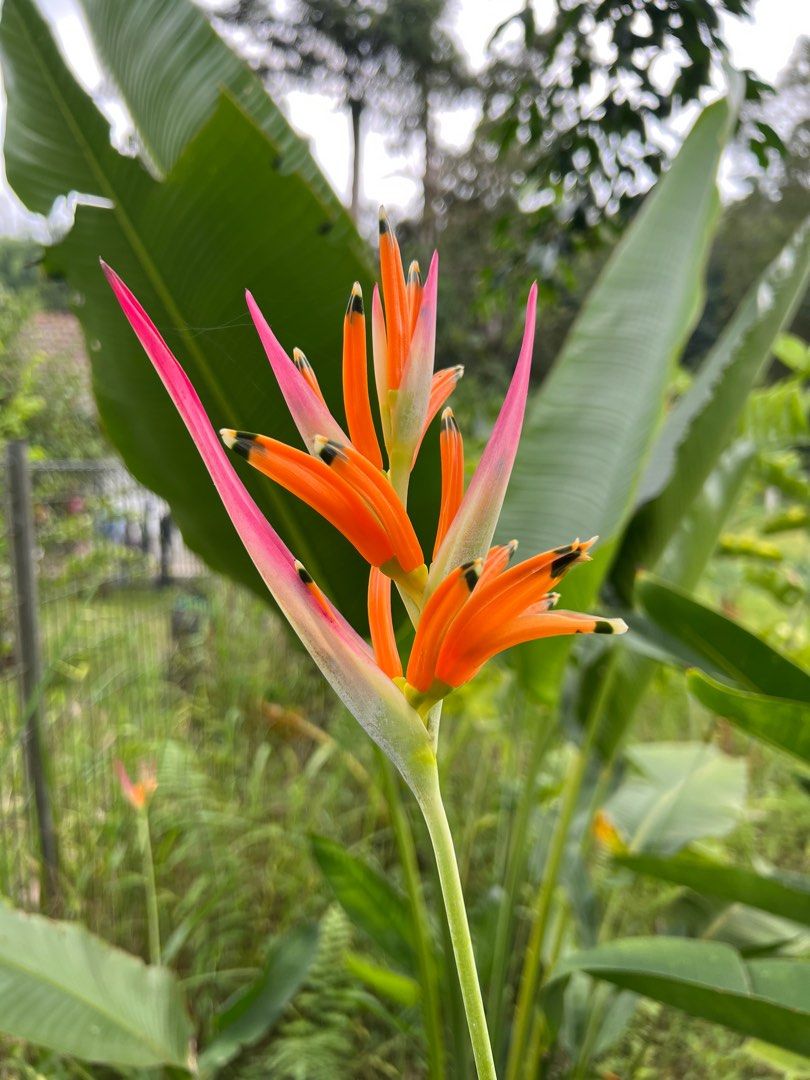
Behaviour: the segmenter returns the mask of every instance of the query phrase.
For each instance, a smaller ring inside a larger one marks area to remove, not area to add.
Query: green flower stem
[[[380,752],[384,788],[393,830],[402,867],[411,911],[413,916],[422,996],[422,1008],[428,1052],[428,1075],[434,1080],[443,1080],[445,1074],[443,1030],[439,1001],[437,973],[432,949],[428,916],[421,885],[415,846],[413,836],[402,801],[398,778],[389,760]]]
[[[425,777],[426,786],[417,797],[425,819],[433,847],[468,1025],[479,1080],[497,1080],[470,934],[454,846],[438,784],[438,773],[434,765],[432,772]],[[390,450],[390,480],[402,503],[406,506],[412,454],[395,445]],[[435,710],[429,723],[429,731],[435,751],[440,711]],[[418,889],[418,873],[412,848],[413,842],[409,834],[411,853],[407,858],[399,850],[408,879],[407,862],[412,858],[415,885]],[[421,903],[421,890],[417,892]]]
[[[154,863],[147,807],[143,807],[138,813],[138,830],[142,856],[142,862],[146,907],[149,959],[150,965],[157,966],[161,964],[161,950],[158,903]]]
[[[407,506],[408,493],[410,478],[413,450],[404,448],[400,445],[395,445],[390,448],[390,461],[389,476],[392,484],[403,505]]]
[[[497,1080],[473,950],[453,841],[437,783],[432,792],[423,795],[420,801],[434,851],[466,1015],[477,1073],[479,1080]]]
[[[521,976],[505,1080],[519,1080],[525,1060],[537,995],[541,982],[542,952],[549,917],[572,819],[576,808],[605,700],[612,681],[615,664],[610,661],[586,719],[584,739],[565,781],[560,809],[551,842],[543,875],[533,907],[533,918]]]

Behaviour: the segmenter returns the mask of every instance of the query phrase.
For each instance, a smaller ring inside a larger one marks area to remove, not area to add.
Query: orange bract
[[[410,336],[410,322],[406,288],[399,245],[384,212],[381,208],[379,225],[380,237],[380,261],[387,339],[388,388],[393,390],[399,387],[405,363]]]
[[[594,541],[578,542],[541,553],[503,572],[488,574],[467,607],[458,628],[459,634],[476,619],[493,620],[502,624],[522,612],[534,602],[540,601],[574,564],[587,558],[587,552]]]
[[[368,389],[365,321],[361,289],[358,282],[354,284],[344,320],[343,355],[343,388],[346,417],[351,439],[357,447],[378,469],[382,469],[382,459],[371,413]]]
[[[421,433],[413,452],[412,467],[415,463],[424,438],[431,423],[438,412],[450,396],[464,373],[463,365],[457,365],[454,367],[440,370],[433,375],[429,394],[428,405]]]
[[[464,460],[463,441],[451,409],[448,408],[443,412],[440,435],[441,479],[442,480],[440,511],[433,553],[434,557],[460,505],[464,491]]]
[[[424,561],[420,545],[406,511],[387,478],[361,454],[351,446],[342,446],[327,439],[316,439],[315,450],[337,476],[343,478],[350,487],[361,495],[377,515],[391,540],[395,556],[403,570],[407,573],[422,565]]]
[[[391,609],[391,580],[373,566],[370,572],[368,592],[368,614],[370,631],[375,657],[380,668],[392,679],[402,675],[402,668],[394,633]]]
[[[485,629],[464,639],[455,634],[447,639],[436,665],[436,679],[452,687],[458,686],[470,680],[488,660],[498,653],[521,643],[554,636],[604,632],[613,634],[612,621],[570,612],[539,612],[539,604],[535,612],[522,615],[508,622]],[[554,602],[551,597],[547,602],[549,607]],[[600,631],[600,623],[605,628]]]
[[[408,683],[424,694],[434,681],[434,671],[437,658],[446,634],[454,618],[468,600],[477,583],[482,567],[481,559],[455,569],[444,579],[427,601],[418,624],[407,671]]]
[[[419,314],[423,290],[419,264],[415,260],[410,264],[406,291],[408,311],[408,331],[411,338],[413,335]]]
[[[517,540],[513,540],[506,544],[491,548],[485,560],[480,582],[481,585],[495,576],[499,575],[508,565],[518,546]]]

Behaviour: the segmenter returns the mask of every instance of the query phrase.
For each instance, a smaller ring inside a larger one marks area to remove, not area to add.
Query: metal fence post
[[[26,444],[21,440],[9,442],[7,450],[7,466],[11,515],[10,528],[17,621],[17,643],[21,668],[20,695],[24,728],[22,733],[27,775],[34,801],[42,868],[42,894],[45,909],[55,910],[59,899],[58,850],[43,753],[41,728],[43,719],[41,642],[38,619],[37,583],[34,560],[35,539],[32,506],[31,483]]]
[[[169,511],[161,515],[159,522],[159,536],[160,570],[158,581],[159,586],[166,586],[172,584],[172,552],[173,522]]]

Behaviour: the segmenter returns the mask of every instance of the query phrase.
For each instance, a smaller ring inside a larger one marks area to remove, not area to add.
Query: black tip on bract
[[[579,560],[580,556],[580,552],[578,548],[575,550],[570,550],[561,554],[552,562],[551,569],[551,574],[553,578],[559,577],[573,564]]]
[[[250,452],[254,445],[256,439],[256,435],[252,433],[241,431],[235,431],[232,437],[227,444],[231,450],[245,458],[249,457]]]
[[[301,562],[295,561],[295,567],[296,571],[301,581],[306,585],[313,584],[313,579]]]
[[[353,291],[349,300],[346,311],[347,315],[355,314],[364,315],[364,308],[362,295],[358,292]]]
[[[475,587],[478,581],[481,571],[481,564],[480,560],[475,560],[462,564],[461,568],[462,574],[469,590],[472,591]]]
[[[390,231],[390,225],[384,207],[380,206],[379,211],[379,233],[382,235]]]
[[[444,432],[458,431],[458,426],[451,408],[447,408],[442,412],[440,428]]]
[[[341,448],[338,444],[331,440],[326,440],[317,452],[319,456],[327,465],[331,465],[335,459],[341,455]]]

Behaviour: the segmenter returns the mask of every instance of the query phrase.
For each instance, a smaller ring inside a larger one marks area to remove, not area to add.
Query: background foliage
[[[106,120],[74,80],[32,0],[5,0],[0,35],[3,73],[10,100],[4,151],[9,181],[29,209],[42,212],[73,191],[74,224],[44,255],[46,273],[65,280],[87,340],[101,422],[135,474],[167,498],[189,544],[239,583],[256,584],[188,441],[109,298],[95,260],[101,252],[131,283],[181,356],[215,420],[296,440],[244,314],[241,288],[252,289],[285,346],[302,345],[334,402],[340,383],[337,329],[352,278],[370,286],[373,260],[357,229],[263,87],[328,75],[360,127],[393,112],[423,141],[424,213],[402,229],[404,246],[421,254],[438,234],[443,254],[441,364],[468,364],[457,407],[473,457],[510,364],[516,335],[514,293],[539,272],[547,301],[535,389],[503,527],[527,552],[599,530],[600,556],[566,588],[566,604],[596,603],[626,616],[634,632],[608,652],[600,642],[525,648],[454,698],[443,727],[442,763],[498,1063],[507,1077],[547,1071],[582,1077],[595,1068],[634,1076],[709,1069],[718,1076],[801,1075],[807,1047],[808,845],[807,435],[807,178],[806,47],[770,99],[750,77],[703,111],[673,163],[643,142],[657,121],[700,93],[723,46],[717,14],[746,5],[695,4],[656,13],[644,35],[616,5],[569,5],[542,31],[526,7],[513,46],[494,39],[488,68],[474,78],[441,30],[445,5],[347,5],[306,0],[285,18],[265,4],[241,3],[221,17],[252,38],[255,69],[235,55],[187,0],[83,1],[97,54],[133,121],[132,158],[112,149]],[[427,919],[431,963],[419,959],[419,902],[407,867],[425,841],[379,764],[263,605],[214,581],[199,596],[173,599],[198,629],[171,652],[171,696],[161,654],[147,673],[161,723],[139,721],[125,692],[108,708],[105,733],[129,760],[157,757],[159,787],[148,816],[165,968],[146,967],[104,942],[146,953],[142,824],[121,802],[80,809],[88,839],[65,854],[69,917],[82,916],[97,934],[3,909],[0,987],[26,987],[3,1024],[7,1075],[103,1076],[97,1064],[182,1067],[193,1028],[202,1076],[470,1076],[467,1041],[443,923]],[[28,248],[3,248],[3,439],[26,434],[42,457],[92,456],[106,449],[79,371],[69,376],[32,357],[23,333],[34,311],[65,306],[65,286],[43,285]],[[346,613],[362,624],[364,568],[335,536],[324,559],[316,519],[256,476],[246,477],[260,505]],[[472,149],[454,158],[433,141],[433,109],[465,93],[487,106]],[[732,151],[744,171],[752,136],[758,168],[747,194],[722,212],[713,178],[741,113],[744,128]],[[673,34],[688,56],[674,88],[653,86],[649,61]],[[416,523],[427,536],[436,492],[435,461],[428,455],[414,483]],[[571,116],[574,89],[604,75],[611,88],[599,117]],[[119,608],[90,599],[81,617],[126,620],[154,599],[134,594]],[[617,50],[607,69],[586,45],[593,22],[608,26]],[[58,948],[74,977],[54,989],[46,966]],[[151,979],[150,1012],[131,1020],[135,990]],[[623,69],[638,74],[639,100],[621,96]],[[110,976],[105,995],[85,968],[93,956]],[[423,861],[427,911],[438,912],[436,885]],[[70,699],[75,662],[48,693]],[[110,660],[99,647],[83,661],[102,678]],[[559,83],[546,76],[548,55],[564,56]],[[103,1027],[67,1009],[96,1009],[103,1001]],[[469,235],[477,235],[482,268],[471,272]],[[583,151],[601,184],[581,185]],[[67,762],[68,742],[56,742],[52,767]],[[664,176],[639,208],[647,179]]]

